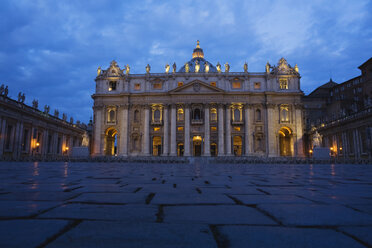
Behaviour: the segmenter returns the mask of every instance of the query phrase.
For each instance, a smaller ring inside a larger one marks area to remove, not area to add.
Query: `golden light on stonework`
[[[204,54],[202,49],[200,47],[199,40],[197,40],[197,45],[193,52],[192,57],[195,58],[204,58]]]

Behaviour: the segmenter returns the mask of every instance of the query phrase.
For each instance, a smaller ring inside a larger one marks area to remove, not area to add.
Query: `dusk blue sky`
[[[49,1],[27,0],[7,1],[2,0],[0,11],[0,84],[9,85],[9,95],[16,100],[19,91],[26,93],[26,103],[30,105],[33,99],[39,99],[39,110],[46,104],[51,105],[51,114],[56,109],[87,123],[92,115],[92,101],[91,96],[94,92],[97,67],[107,68],[114,58],[121,67],[129,63],[132,73],[144,73],[146,64],[150,63],[152,72],[164,72],[164,64],[176,62],[179,68],[190,59],[197,39],[204,51],[205,58],[213,64],[229,62],[232,71],[243,71],[243,63],[247,61],[250,72],[263,72],[267,61],[275,65],[282,56],[293,66],[298,63],[301,75],[301,88],[307,94],[322,84],[328,81],[331,76],[338,84],[360,74],[358,67],[372,56],[372,2],[367,0],[343,1],[231,1],[96,1]]]

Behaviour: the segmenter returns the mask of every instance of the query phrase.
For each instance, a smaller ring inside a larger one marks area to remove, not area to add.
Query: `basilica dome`
[[[196,72],[195,70],[195,66],[198,65],[200,66],[199,72],[203,73],[207,71],[205,71],[206,65],[209,65],[209,72],[217,72],[217,71],[216,67],[206,60],[205,61],[204,56],[203,49],[200,48],[199,41],[197,41],[197,45],[193,52],[192,56],[193,58],[180,68],[179,72],[186,72],[186,64],[190,65],[189,66],[189,72]]]

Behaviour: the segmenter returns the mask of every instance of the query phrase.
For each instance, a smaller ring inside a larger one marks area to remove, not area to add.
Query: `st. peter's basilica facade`
[[[166,65],[164,73],[152,73],[149,65],[146,65],[146,74],[131,74],[128,64],[122,70],[114,60],[107,70],[97,69],[96,90],[92,97],[94,102],[93,156],[245,156],[276,157],[281,156],[303,156],[303,125],[302,92],[300,88],[300,76],[297,65],[292,68],[283,57],[275,67],[267,63],[265,72],[248,72],[248,65],[244,64],[242,72],[230,72],[230,67],[228,63],[222,66],[219,63],[215,66],[206,60],[198,42],[193,52],[191,60],[178,69],[174,63],[173,66]]]

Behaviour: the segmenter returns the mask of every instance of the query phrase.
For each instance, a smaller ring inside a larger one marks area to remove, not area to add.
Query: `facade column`
[[[189,104],[186,104],[185,107],[185,113],[184,118],[185,122],[184,125],[185,123],[184,144],[184,156],[191,156],[190,151],[190,108]]]
[[[225,155],[224,148],[224,106],[223,104],[219,104],[218,109],[218,156],[223,156]]]
[[[48,129],[45,129],[43,132],[43,138],[42,149],[42,153],[43,157],[45,157],[47,153],[48,149]]]
[[[274,130],[274,128],[275,118],[279,118],[275,116],[275,111],[274,109],[276,105],[274,104],[266,104],[266,116],[265,125],[267,129],[266,134],[266,154],[270,157],[274,157],[278,156],[277,149],[276,150],[277,145],[276,130]]]
[[[149,114],[150,110],[149,111],[149,106],[145,105],[144,108],[144,115],[145,113],[144,122],[144,135],[143,150],[143,154],[146,156],[150,155],[149,150],[149,124],[150,118]]]
[[[53,151],[54,155],[57,155],[59,151],[58,148],[58,134],[56,131],[53,136]],[[36,141],[38,136],[38,131],[36,135]],[[37,140],[36,142],[38,142]]]
[[[245,152],[245,156],[249,156],[250,153],[249,148],[250,148],[249,143],[250,139],[249,141],[250,136],[249,125],[250,118],[249,120],[249,112],[250,106],[247,104],[245,104],[244,109],[245,113],[244,114],[245,119],[244,121],[245,129],[244,136]]]
[[[0,137],[0,158],[3,154],[4,146],[5,139],[6,125],[6,120],[4,117],[2,120],[1,118],[1,122]]]
[[[209,104],[205,104],[204,113],[205,111],[204,125],[205,129],[204,134],[204,156],[208,156],[212,155],[210,153],[210,109]]]
[[[12,155],[13,159],[17,159],[18,155],[19,145],[20,127],[21,123],[19,122],[17,122],[16,127],[14,131],[13,140],[13,146]]]
[[[95,106],[94,109],[94,123],[93,128],[94,126],[93,137],[93,155],[103,155],[105,154],[101,153],[102,150],[101,145],[102,141],[101,140],[102,136],[100,135],[105,131],[103,130],[102,129],[102,122],[103,122],[102,118],[102,114],[103,108],[100,106]],[[52,154],[54,149],[52,148],[52,150],[51,148]]]
[[[120,136],[119,155],[122,156],[127,156],[128,154],[128,105],[126,104],[119,106],[119,112],[118,119],[120,127],[120,133],[119,131]]]
[[[163,138],[163,156],[168,156],[169,150],[169,120],[168,105],[164,105],[163,122],[164,120]]]
[[[354,135],[353,134],[354,140],[354,150],[355,158],[360,158],[360,153],[359,138],[359,134],[358,129],[354,129],[353,131]]]
[[[67,154],[66,147],[67,145],[66,140],[66,136],[64,133],[62,136],[62,143],[61,147],[62,149],[61,154],[64,155],[65,155],[66,152]],[[44,139],[44,134],[43,136],[43,141]]]
[[[302,113],[303,113],[302,109],[302,105],[298,104],[296,104],[295,107],[295,121],[296,135],[295,145],[296,149],[296,153],[295,155],[299,157],[303,157],[305,156],[303,146],[303,122],[302,124],[303,118]]]
[[[342,144],[343,156],[344,158],[348,157],[348,146],[346,132],[342,132],[341,134],[342,140]]]
[[[19,132],[19,134],[17,148],[17,158],[20,158],[21,157],[22,149],[23,137],[24,133],[23,130],[24,124],[22,120],[20,123]]]
[[[174,103],[171,107],[171,137],[170,156],[177,156],[177,152],[176,135],[176,106]]]
[[[226,137],[225,135],[226,143],[226,156],[230,156],[232,155],[231,150],[232,150],[231,147],[231,107],[229,104],[226,108]]]

